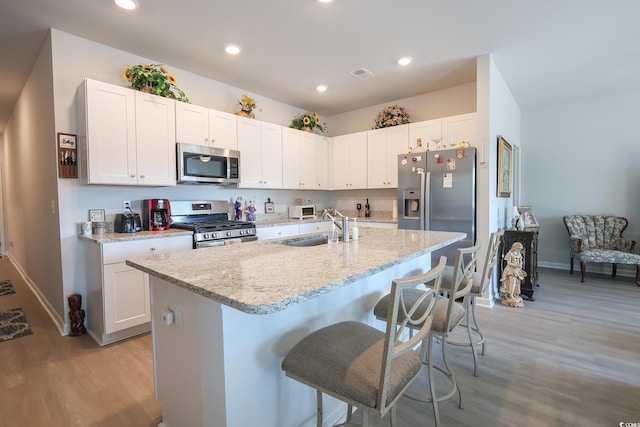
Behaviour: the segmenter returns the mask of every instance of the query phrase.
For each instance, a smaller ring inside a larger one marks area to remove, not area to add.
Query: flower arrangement
[[[238,102],[241,106],[241,111],[235,114],[241,115],[252,118],[254,118],[254,114],[253,111],[256,107],[256,101],[252,98],[245,94],[243,94]],[[262,109],[259,110],[262,111]]]
[[[388,127],[410,123],[410,118],[408,113],[404,109],[404,108],[397,105],[393,105],[395,106],[390,106],[379,112],[375,120],[375,124],[374,129]]]
[[[135,65],[123,70],[123,77],[130,82],[132,88],[159,96],[175,99],[184,102],[189,102],[184,92],[178,88],[175,84],[177,80],[174,75],[169,73],[164,65],[158,64],[150,64],[145,65]]]
[[[290,127],[295,129],[302,130],[307,130],[303,128],[308,128],[310,132],[313,128],[317,128],[320,132],[324,133],[327,129],[327,125],[321,121],[319,115],[315,112],[311,113],[306,113],[295,116],[291,123]]]

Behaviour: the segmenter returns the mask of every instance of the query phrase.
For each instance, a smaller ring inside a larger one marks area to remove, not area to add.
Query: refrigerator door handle
[[[430,208],[429,204],[430,202],[430,195],[429,193],[430,189],[431,173],[427,172],[422,175],[421,181],[420,202],[421,209],[422,211],[420,217],[420,229],[425,230],[429,230],[430,222],[430,216],[429,218]]]

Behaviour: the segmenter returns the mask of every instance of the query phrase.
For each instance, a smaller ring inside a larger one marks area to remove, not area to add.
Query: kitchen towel
[[[0,312],[0,342],[7,341],[16,338],[32,334],[31,328],[21,307]]]
[[[11,281],[9,280],[3,280],[1,281],[0,282],[0,296],[8,295],[11,294],[15,294],[16,292]]]

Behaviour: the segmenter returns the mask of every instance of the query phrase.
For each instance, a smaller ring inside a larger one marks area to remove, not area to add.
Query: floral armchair
[[[564,216],[563,220],[569,235],[570,245],[570,273],[573,274],[574,258],[577,257],[580,262],[582,277],[580,281],[584,282],[586,270],[586,263],[612,263],[612,276],[615,277],[617,264],[623,264],[636,265],[636,283],[640,287],[640,255],[634,253],[636,241],[623,238],[622,234],[628,225],[628,220],[622,217],[595,215],[570,215]]]

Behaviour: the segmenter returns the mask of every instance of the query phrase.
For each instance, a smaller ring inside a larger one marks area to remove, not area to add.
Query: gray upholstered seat
[[[472,247],[457,249],[453,272],[452,286],[446,291],[447,296],[437,295],[433,315],[433,322],[428,340],[427,357],[423,362],[428,368],[430,395],[426,397],[404,393],[409,398],[425,402],[432,402],[436,427],[440,422],[437,402],[453,397],[457,392],[459,400],[459,407],[462,408],[462,394],[454,375],[453,371],[449,365],[447,355],[447,339],[449,335],[466,317],[466,308],[470,291],[472,286],[472,277],[476,269],[478,252],[480,248],[480,243]],[[433,372],[434,368],[443,373],[451,382],[452,387],[449,392],[442,394],[436,393],[433,380]],[[374,315],[381,320],[388,319],[389,300],[390,296],[388,295],[380,299],[374,308]],[[433,364],[432,343],[434,336],[442,339],[442,352],[444,367]],[[418,289],[406,290],[406,302],[411,303],[421,295],[422,291]],[[424,309],[424,300],[418,312]],[[456,303],[460,298],[463,303]],[[398,319],[403,318],[400,313]]]
[[[363,323],[348,321],[328,326],[312,333],[301,340],[288,352],[282,363],[282,368],[288,376],[316,389],[318,403],[317,426],[322,427],[322,393],[326,393],[347,403],[347,422],[351,421],[352,407],[363,409],[363,426],[368,426],[368,413],[382,417],[391,409],[391,425],[395,426],[395,403],[420,372],[426,346],[426,339],[432,324],[432,312],[436,304],[432,295],[438,291],[446,259],[443,258],[439,265],[425,274],[393,281],[389,301],[391,305],[385,333]],[[411,302],[405,298],[406,292],[427,282],[434,287],[432,291],[425,290]],[[398,339],[408,328],[417,331],[405,343]],[[402,319],[398,318],[398,313],[402,313]],[[419,353],[413,350],[419,346]]]
[[[481,354],[485,355],[485,335],[481,330],[477,320],[476,311],[476,297],[481,297],[484,295],[492,281],[494,274],[494,269],[497,263],[500,243],[505,230],[500,229],[490,235],[489,244],[488,243],[482,272],[475,272],[472,277],[472,286],[465,307],[467,320],[465,324],[469,341],[463,342],[448,341],[452,345],[471,347],[474,363],[474,375],[478,377],[478,359],[476,347],[482,345]],[[453,268],[447,268],[444,270],[441,289],[450,289],[453,282]],[[479,339],[474,341],[474,336]]]

